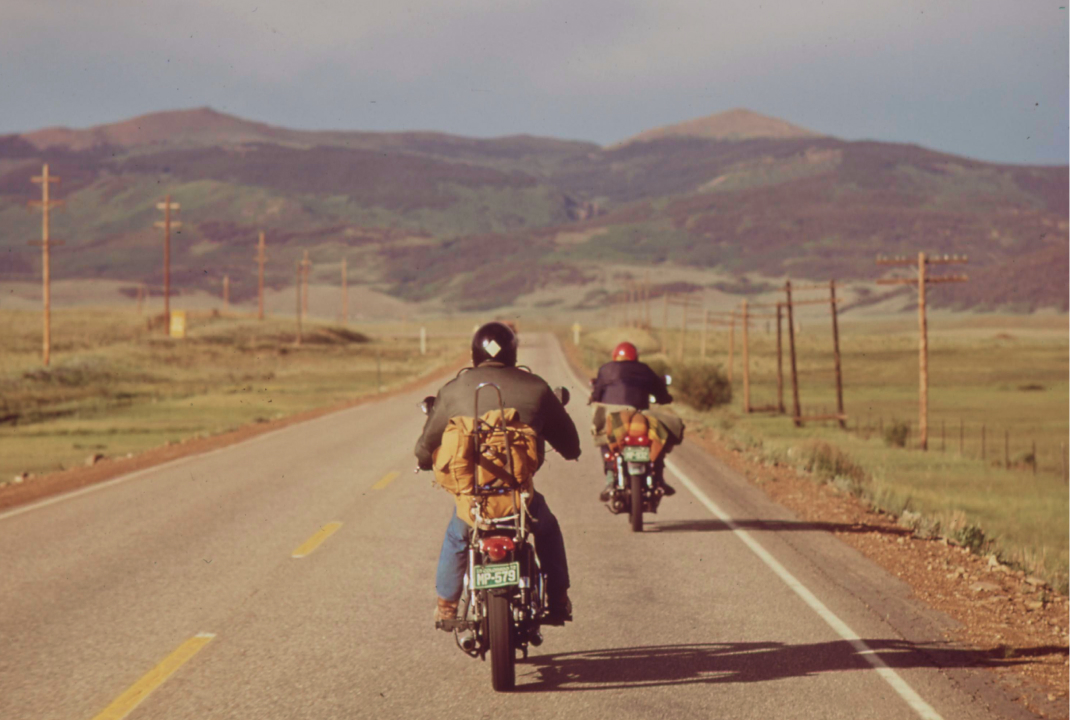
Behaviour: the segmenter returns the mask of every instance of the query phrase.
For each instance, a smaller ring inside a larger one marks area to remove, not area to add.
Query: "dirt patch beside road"
[[[201,454],[241,442],[259,435],[325,415],[409,392],[424,385],[455,373],[469,362],[466,356],[437,370],[384,393],[374,394],[337,404],[307,411],[282,418],[246,425],[235,430],[208,437],[193,438],[177,443],[165,445],[130,457],[101,459],[91,466],[76,467],[58,472],[28,478],[20,482],[0,487],[0,511],[76,490],[134,472],[157,466],[184,457]]]

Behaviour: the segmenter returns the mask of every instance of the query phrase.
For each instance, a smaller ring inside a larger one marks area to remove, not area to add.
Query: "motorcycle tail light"
[[[634,446],[647,446],[651,445],[651,439],[645,434],[642,436],[626,436],[623,440],[623,445]]]
[[[493,562],[498,562],[504,559],[515,547],[513,540],[507,537],[491,537],[480,540],[480,550],[488,556]]]

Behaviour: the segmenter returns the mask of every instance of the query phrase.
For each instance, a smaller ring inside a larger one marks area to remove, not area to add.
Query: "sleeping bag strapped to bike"
[[[651,444],[651,459],[655,460],[661,453],[670,436],[666,426],[651,414],[628,408],[606,413],[606,419],[605,436],[610,450],[615,453],[619,453],[624,440],[628,435],[649,437]]]
[[[478,423],[474,418],[461,416],[449,419],[440,446],[434,453],[433,467],[436,481],[456,498],[458,517],[474,527],[473,508],[478,505],[481,516],[489,520],[514,514],[521,502],[520,494],[533,492],[533,477],[543,460],[542,446],[534,429],[520,422],[516,409],[506,408],[503,421],[501,410],[491,410],[481,416]]]

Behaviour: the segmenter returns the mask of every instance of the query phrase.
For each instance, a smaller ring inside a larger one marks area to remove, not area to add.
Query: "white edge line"
[[[670,459],[666,458],[665,466],[676,475],[689,491],[716,517],[727,525],[737,537],[783,581],[844,640],[851,645],[923,720],[943,720],[942,716],[919,696],[916,691],[880,658],[852,629],[830,610],[805,586],[788,571],[760,544],[741,528],[715,503]],[[568,362],[558,339],[554,337],[560,351],[559,355],[567,375],[571,375],[581,389],[584,383]]]
[[[727,525],[739,539],[783,581],[844,640],[851,644],[859,655],[863,656],[876,671],[923,720],[942,720],[941,716],[927,703],[856,634],[852,629],[830,610],[804,585],[787,570],[760,544],[751,537],[749,533],[741,528],[715,503],[670,459],[666,459],[665,465],[712,514]]]
[[[196,453],[171,460],[161,464],[139,470],[75,490],[47,498],[43,500],[14,508],[5,512],[0,512],[0,521],[94,492],[139,478],[154,472],[163,471],[187,462],[206,458],[229,451],[236,447],[258,442],[296,427],[323,421],[337,414],[347,412],[357,408],[346,408],[335,413],[331,413],[263,433],[242,441],[201,453]],[[395,398],[374,399],[371,404],[387,401]]]

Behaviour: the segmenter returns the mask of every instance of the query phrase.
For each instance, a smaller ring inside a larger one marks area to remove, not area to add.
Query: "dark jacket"
[[[475,391],[477,386],[486,382],[494,383],[501,388],[504,407],[516,409],[519,421],[535,430],[541,442],[545,440],[566,459],[571,460],[580,457],[580,442],[576,427],[564,407],[546,382],[540,377],[532,373],[489,360],[464,372],[441,388],[414,451],[420,467],[429,468],[432,464],[432,453],[441,443],[442,435],[450,418],[461,416],[473,417],[475,412]],[[493,388],[489,387],[479,392],[479,416],[499,407],[497,394]]]
[[[643,410],[649,408],[649,397],[653,396],[658,404],[667,404],[672,402],[672,397],[669,393],[663,378],[654,373],[646,364],[638,361],[614,361],[605,364],[600,368],[592,389],[591,401],[605,404],[624,405]]]

